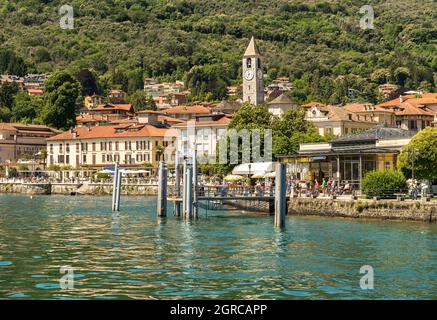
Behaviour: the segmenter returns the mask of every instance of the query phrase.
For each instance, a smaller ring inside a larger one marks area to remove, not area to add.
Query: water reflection
[[[109,197],[86,197],[40,196],[32,198],[0,195],[0,298],[40,298],[63,299],[92,298],[101,299],[128,298],[237,298],[246,299],[263,298],[286,299],[317,298],[436,298],[437,230],[435,225],[413,223],[306,217],[288,217],[286,229],[275,230],[272,217],[229,212],[209,211],[206,219],[204,212],[200,212],[200,219],[192,221],[177,217],[157,218],[155,199],[142,197],[124,198],[120,213],[111,211]],[[375,268],[375,290],[371,292],[359,289],[359,268],[367,263]],[[75,288],[68,291],[59,288],[60,266],[70,265],[74,268]]]

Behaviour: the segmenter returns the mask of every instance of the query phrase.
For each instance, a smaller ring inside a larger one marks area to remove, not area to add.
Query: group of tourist
[[[417,199],[419,194],[423,197],[427,195],[428,193],[428,184],[426,180],[424,178],[420,183],[415,179],[411,179],[413,178],[407,180],[408,189],[410,197],[415,200]]]
[[[333,195],[354,194],[354,188],[352,184],[347,180],[343,180],[339,181],[333,177],[328,179],[322,178],[321,182],[317,179],[312,180],[307,178],[305,181],[300,181],[292,178],[288,179],[288,191],[298,195],[299,197],[303,194],[306,196],[318,196],[322,194],[326,196]]]

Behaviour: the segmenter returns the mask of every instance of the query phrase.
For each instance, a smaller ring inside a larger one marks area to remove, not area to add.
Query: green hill
[[[377,85],[388,81],[414,89],[435,90],[437,76],[437,0],[351,0],[341,1],[229,0],[223,1],[201,0],[168,1],[160,0],[101,0],[97,1],[69,0],[75,11],[75,29],[66,31],[59,27],[59,8],[66,2],[55,0],[23,0],[19,1],[3,0],[0,4],[0,73],[14,70],[20,72],[50,72],[57,69],[67,69],[74,74],[83,69],[91,69],[97,74],[102,87],[117,85],[130,91],[141,88],[143,76],[157,77],[163,80],[188,79],[188,85],[203,83],[196,92],[199,98],[219,99],[223,97],[223,86],[240,83],[241,74],[241,58],[250,36],[254,34],[264,56],[267,82],[278,76],[290,76],[294,83],[293,97],[301,102],[315,99],[333,103],[348,101],[347,88],[360,90],[358,100],[377,101]],[[375,27],[372,31],[359,29],[360,7],[367,4],[372,5],[375,13]],[[348,75],[342,82],[337,79],[338,75]]]

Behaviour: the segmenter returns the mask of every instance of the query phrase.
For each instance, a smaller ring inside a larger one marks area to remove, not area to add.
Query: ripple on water
[[[37,283],[35,286],[36,288],[41,289],[47,290],[54,289],[60,289],[60,287],[59,283]]]
[[[8,297],[11,298],[19,298],[17,299],[24,298],[28,298],[32,296],[27,294],[21,293],[15,293],[13,294],[9,294]]]

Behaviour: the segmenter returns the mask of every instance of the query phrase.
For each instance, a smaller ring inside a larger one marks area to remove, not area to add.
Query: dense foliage
[[[399,171],[389,170],[384,171],[370,171],[366,173],[362,181],[362,190],[364,194],[371,197],[375,196],[384,197],[392,197],[394,193],[398,193],[400,191],[405,191],[406,187],[406,179],[404,175]]]
[[[293,109],[288,111],[281,117],[275,116],[269,112],[264,106],[260,105],[255,106],[245,102],[239,110],[235,112],[227,129],[233,129],[240,133],[244,130],[248,130],[250,133],[254,130],[259,130],[260,134],[260,145],[261,157],[264,157],[264,134],[266,129],[271,130],[272,140],[272,155],[273,159],[263,159],[267,161],[275,160],[276,155],[287,155],[297,153],[300,143],[315,142],[321,142],[326,140],[318,134],[316,129],[313,124],[305,120],[305,112],[300,109]],[[228,163],[228,164],[215,167],[217,173],[227,173],[234,167]],[[243,152],[242,148],[243,146],[242,139],[238,138],[238,163],[244,162],[242,156]],[[231,139],[228,131],[228,136],[221,139],[228,139],[228,160],[230,160],[231,152],[230,145]],[[214,172],[214,166],[205,165],[201,169],[206,172]],[[254,137],[252,136],[250,150],[251,159],[247,161],[254,161],[253,157]]]
[[[413,168],[413,156],[414,158],[414,167],[415,177],[421,179],[429,179],[433,180],[437,179],[437,128],[433,127],[428,127],[416,134],[411,140],[409,144],[402,149],[398,159],[398,166],[407,177],[411,177]]]
[[[225,85],[241,83],[241,58],[250,36],[255,35],[265,59],[266,84],[277,76],[290,76],[294,86],[292,96],[299,102],[311,100],[334,103],[349,101],[348,89],[355,89],[355,99],[373,102],[378,100],[377,85],[387,81],[415,89],[435,90],[437,69],[437,46],[436,5],[434,0],[401,0],[397,1],[375,0],[274,0],[259,1],[251,0],[103,0],[99,1],[79,0],[67,1],[74,8],[75,28],[69,31],[59,28],[60,16],[58,10],[65,1],[57,0],[5,0],[0,3],[0,73],[50,72],[64,68],[74,75],[87,68],[97,76],[98,88],[116,86],[132,92],[142,87],[143,76],[157,77],[163,80],[187,80],[188,86],[194,90],[194,99],[222,99]],[[375,29],[363,30],[359,28],[360,15],[359,8],[363,5],[372,5],[375,12]]]

